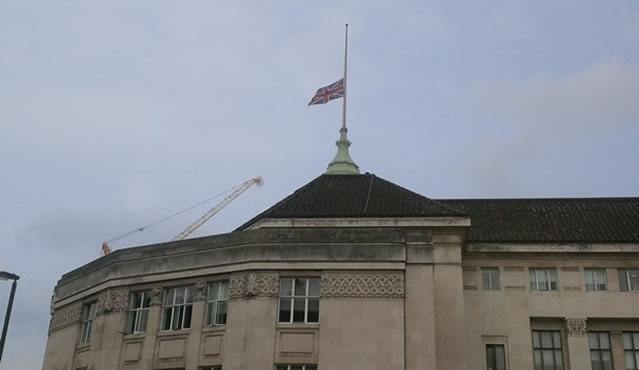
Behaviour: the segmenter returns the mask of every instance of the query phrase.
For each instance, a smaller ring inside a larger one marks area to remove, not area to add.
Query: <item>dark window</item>
[[[500,282],[499,267],[481,267],[482,281],[482,285],[484,290],[500,290]]]
[[[207,367],[200,367],[199,370],[222,370],[222,366],[209,366]]]
[[[607,332],[589,332],[589,341],[591,360],[592,370],[613,370],[612,363],[609,336]]]
[[[619,285],[621,291],[634,291],[639,290],[639,269],[619,269]]]
[[[281,278],[280,283],[279,317],[278,321],[282,323],[319,323],[320,278]]]
[[[162,315],[162,323],[161,330],[177,330],[190,328],[193,300],[193,287],[188,287],[170,288],[165,291]]]
[[[623,335],[625,358],[626,370],[639,370],[639,332],[624,332]]]
[[[228,295],[228,281],[211,282],[208,287],[207,301],[206,326],[222,325],[226,324],[227,319]]]
[[[127,320],[126,333],[131,334],[144,332],[146,328],[150,303],[150,294],[147,290],[142,292],[137,292],[131,293],[130,299],[129,310],[127,314]]]
[[[607,291],[607,281],[606,270],[602,268],[589,268],[584,270],[586,285],[586,291]]]
[[[91,302],[83,306],[82,320],[80,342],[82,344],[90,342],[93,326],[96,316],[97,302]]]
[[[531,290],[542,291],[555,291],[558,289],[557,276],[557,272],[555,268],[529,268],[530,288]]]
[[[535,330],[532,332],[533,338],[533,346],[535,370],[563,370],[562,344],[560,331],[539,331]]]
[[[486,360],[487,364],[486,366],[487,370],[506,370],[505,357],[505,349],[504,345],[496,344],[486,344]]]

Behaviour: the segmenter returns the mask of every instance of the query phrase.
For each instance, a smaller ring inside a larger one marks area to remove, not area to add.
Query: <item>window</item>
[[[625,358],[626,370],[639,370],[639,332],[624,332],[623,335]]]
[[[602,268],[588,268],[584,269],[586,285],[586,291],[607,291],[607,283],[606,270]]]
[[[632,291],[639,290],[639,269],[619,269],[619,283],[621,291]]]
[[[498,344],[486,344],[486,363],[487,361],[486,370],[506,370],[505,359],[505,352],[504,345]]]
[[[530,284],[530,289],[540,291],[556,291],[558,287],[557,280],[557,273],[556,269],[552,268],[529,268]]]
[[[591,360],[592,370],[612,370],[612,363],[609,336],[607,332],[589,332],[589,341]]]
[[[317,365],[276,365],[274,370],[317,370]]]
[[[177,330],[190,328],[193,300],[193,287],[188,287],[170,288],[165,291],[162,315],[162,325],[161,330]]]
[[[80,344],[89,343],[91,336],[93,323],[96,317],[96,311],[97,305],[96,301],[91,303],[85,304],[83,308],[81,329]]]
[[[228,285],[228,281],[216,281],[218,282],[213,282],[208,285],[207,304],[206,318],[205,325],[207,326],[222,325],[226,324],[227,318]]]
[[[481,267],[482,281],[482,285],[484,290],[499,290],[500,288],[499,267]]]
[[[563,370],[562,346],[561,339],[561,335],[560,331],[538,331],[536,330],[532,332],[533,336],[533,346],[535,370]]]
[[[128,334],[143,333],[146,329],[147,321],[150,303],[150,295],[148,291],[141,292],[135,292],[131,294],[130,299],[129,310],[127,316],[126,333]]]
[[[320,279],[316,278],[282,278],[280,282],[279,322],[284,323],[319,323],[319,318]],[[293,367],[294,370],[299,368]]]
[[[208,367],[200,367],[199,370],[222,370],[222,366],[210,366]]]

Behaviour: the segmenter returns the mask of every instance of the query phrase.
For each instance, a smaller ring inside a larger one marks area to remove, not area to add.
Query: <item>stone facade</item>
[[[320,369],[461,370],[486,369],[486,346],[503,346],[507,370],[534,370],[533,332],[558,332],[565,370],[590,370],[589,332],[609,332],[614,369],[624,370],[623,334],[639,331],[639,291],[621,292],[617,274],[620,268],[639,268],[639,244],[560,245],[532,253],[536,246],[521,244],[480,245],[467,242],[468,223],[425,223],[419,227],[370,226],[274,229],[264,228],[161,245],[121,250],[63,276],[58,283],[52,303],[51,323],[43,370],[139,370],[172,369],[199,370],[221,365],[224,370],[271,370],[275,364],[314,364]],[[317,279],[319,286],[319,322],[280,322],[282,278]],[[171,287],[191,288],[190,327],[176,330],[161,330],[165,317],[164,296]],[[228,281],[227,319],[224,325],[207,326],[208,285]],[[149,300],[144,331],[127,333],[132,293],[147,292]],[[546,291],[532,289],[531,270],[552,269],[557,273],[556,288]],[[594,267],[607,272],[606,291],[586,291],[584,273]],[[98,307],[88,343],[80,343],[84,309],[94,301]],[[495,288],[484,285],[484,273],[488,267],[499,274],[499,283]]]

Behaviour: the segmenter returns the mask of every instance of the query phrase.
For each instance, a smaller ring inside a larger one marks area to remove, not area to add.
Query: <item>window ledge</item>
[[[205,326],[202,328],[202,332],[224,332],[226,329],[226,325],[216,325],[214,326]]]
[[[164,331],[160,331],[157,333],[157,337],[170,337],[174,336],[177,337],[181,337],[188,336],[188,333],[189,335],[191,329],[179,329],[181,330]]]
[[[87,350],[90,348],[91,343],[89,342],[85,343],[77,344],[76,347],[76,351],[80,351]]]
[[[139,333],[124,334],[123,337],[124,340],[139,339],[141,339],[145,337],[146,332],[137,332]]]
[[[319,328],[319,323],[277,323],[277,324],[276,328],[281,329],[315,329]]]

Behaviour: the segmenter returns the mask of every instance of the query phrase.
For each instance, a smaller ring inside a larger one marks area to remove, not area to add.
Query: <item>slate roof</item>
[[[430,199],[369,173],[362,175],[321,175],[243,225],[236,230],[243,230],[261,219],[314,218],[342,218],[407,217],[470,217],[469,242],[517,243],[639,243],[639,197],[611,198],[557,198],[535,199],[454,199],[436,200]]]
[[[621,198],[557,198],[535,199],[451,199],[438,201],[447,205],[467,212],[471,219],[469,242],[515,242],[548,243],[620,243],[639,242],[639,197],[623,197]]]
[[[364,218],[387,217],[466,217],[465,213],[418,194],[372,174],[360,175],[322,175],[297,190],[292,194],[238,228],[242,230],[260,219],[267,218],[345,218],[353,217]]]

